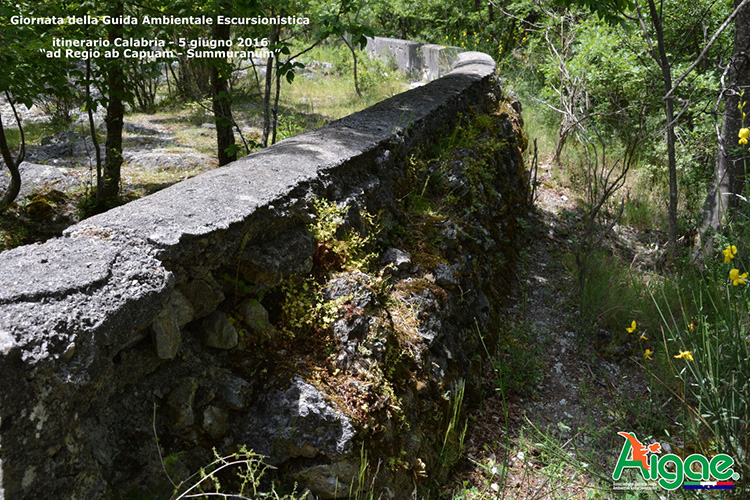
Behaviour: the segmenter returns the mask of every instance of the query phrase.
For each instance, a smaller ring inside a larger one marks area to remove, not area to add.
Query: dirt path
[[[509,301],[506,332],[501,333],[503,349],[498,354],[500,362],[488,368],[489,390],[495,392],[470,416],[466,440],[466,458],[459,468],[447,499],[569,499],[610,498],[604,479],[609,476],[621,444],[616,432],[628,429],[635,416],[631,408],[620,403],[630,395],[642,394],[646,387],[642,370],[633,356],[625,357],[618,364],[597,355],[597,345],[602,339],[582,334],[575,303],[573,278],[563,263],[571,249],[577,215],[573,192],[554,184],[549,167],[540,169],[541,184],[534,212],[529,218],[528,243],[518,267],[518,282]],[[595,337],[607,338],[611,332],[600,331]]]

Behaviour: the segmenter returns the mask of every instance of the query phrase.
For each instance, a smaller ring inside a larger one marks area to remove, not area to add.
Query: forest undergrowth
[[[440,498],[450,499],[579,499],[744,498],[745,484],[740,478],[731,490],[709,492],[679,489],[670,492],[635,475],[621,477],[627,488],[613,481],[613,472],[624,442],[619,432],[633,433],[644,443],[660,442],[662,454],[673,454],[683,459],[694,453],[712,457],[723,452],[735,458],[734,471],[747,478],[748,387],[747,323],[746,274],[735,269],[733,260],[741,251],[731,244],[716,255],[706,256],[707,268],[698,270],[686,259],[667,264],[664,259],[665,232],[623,224],[623,217],[603,221],[605,233],[595,249],[582,249],[589,212],[579,190],[574,189],[566,168],[544,164],[539,167],[535,204],[525,220],[526,238],[498,346],[488,350],[484,404],[470,415],[465,454]],[[584,251],[586,279],[581,280],[580,253]]]

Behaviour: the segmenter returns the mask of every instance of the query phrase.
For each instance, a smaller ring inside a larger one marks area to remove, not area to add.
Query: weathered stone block
[[[360,469],[360,458],[357,456],[341,461],[337,461],[330,464],[310,466],[293,473],[294,479],[300,484],[304,484],[321,499],[329,499],[342,498],[342,493],[346,495],[350,490],[352,484],[354,484],[356,489],[356,483]]]
[[[154,345],[158,356],[162,359],[170,359],[175,357],[179,351],[182,344],[181,328],[191,321],[194,315],[193,307],[186,297],[176,289],[172,294],[166,306],[155,319],[152,325]]]
[[[219,396],[231,409],[238,410],[244,409],[248,403],[248,393],[251,387],[249,383],[243,379],[238,377],[231,377],[222,381],[219,386]]]
[[[256,299],[247,299],[239,304],[237,311],[243,319],[244,324],[252,331],[258,333],[266,333],[274,329],[273,325],[270,323],[268,313],[264,306]]]
[[[231,349],[237,346],[239,338],[236,330],[230,322],[225,314],[219,311],[214,311],[202,320],[200,324],[201,328],[200,338],[204,345],[219,349]]]
[[[210,274],[206,275],[192,280],[180,287],[180,290],[190,303],[193,309],[193,314],[195,318],[201,318],[214,311],[219,304],[226,298],[219,285]]]
[[[355,431],[349,418],[332,407],[315,387],[296,376],[288,389],[270,391],[261,397],[247,414],[243,424],[242,441],[257,452],[268,456],[271,463],[281,463],[293,457],[313,458],[319,456],[330,458],[341,458],[352,452]]]
[[[3,355],[7,354],[16,344],[15,340],[12,335],[4,330],[0,329],[0,354]]]
[[[171,359],[175,357],[179,351],[181,346],[181,334],[180,329],[175,320],[168,312],[163,311],[155,319],[152,325],[154,347],[159,358],[164,359]]]
[[[167,400],[170,422],[175,429],[181,430],[191,426],[195,423],[195,417],[193,408],[197,387],[197,383],[192,377],[181,381],[170,393]]]
[[[275,236],[270,244],[262,246],[249,246],[242,255],[240,265],[240,272],[246,281],[252,284],[253,292],[262,292],[272,288],[281,283],[286,276],[292,274],[309,272],[312,268],[315,243],[311,234],[305,227],[292,230],[287,230]]]
[[[393,271],[400,272],[408,272],[412,266],[411,256],[405,251],[395,248],[389,248],[381,257],[381,263],[386,266],[390,266]]]
[[[375,299],[375,295],[370,288],[373,283],[373,279],[365,273],[359,272],[352,272],[341,274],[329,281],[324,292],[327,300],[344,300],[352,306],[358,308],[363,309],[373,303]]]
[[[203,416],[202,427],[212,438],[219,438],[226,434],[227,428],[228,415],[226,411],[217,407],[208,405],[203,410]]]

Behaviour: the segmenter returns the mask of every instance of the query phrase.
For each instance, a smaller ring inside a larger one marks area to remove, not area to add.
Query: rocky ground
[[[123,193],[140,190],[144,181],[143,172],[148,171],[150,176],[158,178],[160,172],[171,171],[171,183],[180,180],[179,171],[190,173],[206,170],[216,166],[215,160],[197,151],[194,144],[187,144],[175,138],[175,125],[169,126],[151,114],[124,121],[124,138]],[[87,130],[80,126],[74,130],[43,137],[40,145],[28,145],[25,160],[21,165],[23,183],[19,200],[31,194],[48,189],[70,190],[95,181],[95,149]],[[197,127],[205,136],[215,135],[214,127]],[[0,177],[0,187],[7,186],[7,174]],[[33,108],[25,113],[35,117]],[[98,132],[103,133],[103,125]]]
[[[14,205],[0,220],[0,250],[45,239],[59,235],[64,228],[78,221],[86,209],[80,204],[96,184],[95,150],[87,128],[77,121],[75,129],[40,138],[40,144],[28,143],[25,160],[21,165],[22,187]],[[215,142],[215,126],[192,125],[187,119],[167,119],[160,115],[135,115],[127,118],[124,125],[123,143],[124,147],[121,192],[126,201],[149,194],[179,181],[217,167],[217,161],[201,151],[200,145]],[[45,118],[35,106],[30,109],[18,106],[24,123],[35,123]],[[7,170],[3,167],[0,171],[0,192],[4,192],[9,182]],[[99,142],[103,149],[103,126],[100,125]],[[4,124],[6,110],[2,108]]]
[[[621,438],[615,433],[632,429],[638,418],[636,407],[627,404],[628,399],[639,398],[648,390],[641,358],[633,354],[616,359],[611,356],[601,357],[602,337],[606,338],[612,333],[602,331],[593,338],[582,332],[574,293],[575,283],[564,263],[576,238],[576,224],[581,215],[575,203],[576,194],[553,181],[552,168],[542,165],[537,200],[528,220],[528,242],[517,271],[518,280],[507,309],[507,335],[495,366],[486,367],[489,396],[480,408],[470,415],[465,442],[466,453],[445,493],[445,498],[460,499],[508,498],[521,500],[610,498],[611,469],[621,448]],[[640,241],[636,233],[625,228],[618,228],[610,242],[632,248],[639,255],[649,255],[649,247]]]

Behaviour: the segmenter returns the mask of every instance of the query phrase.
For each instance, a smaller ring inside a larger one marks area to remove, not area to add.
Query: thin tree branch
[[[657,62],[657,63],[661,68],[661,65],[659,57],[648,33],[648,29],[646,25],[641,11],[641,7],[637,0],[635,1],[636,8],[638,15],[637,19],[641,28],[643,35],[653,59]]]
[[[15,104],[12,99],[8,91],[5,92],[6,98],[10,105],[15,119],[19,129],[20,137],[20,145],[18,154],[15,160],[16,166],[20,166],[20,164],[24,161],[26,152],[25,135],[21,120],[18,114]]]
[[[744,0],[734,9],[733,13],[729,16],[718,30],[717,30],[712,38],[698,57],[688,69],[679,77],[675,80],[672,87],[665,96],[665,99],[670,98],[672,94],[683,80],[691,73],[707,54],[709,50],[713,45],[720,35],[734,19],[742,8],[750,4],[750,0]]]

